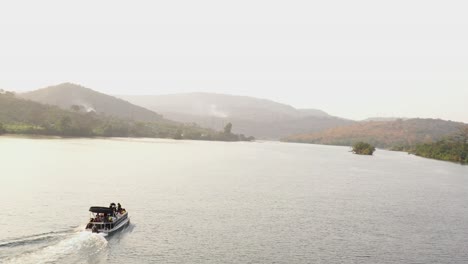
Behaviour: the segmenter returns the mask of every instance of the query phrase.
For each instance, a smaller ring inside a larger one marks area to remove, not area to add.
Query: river
[[[0,143],[0,263],[468,263],[468,166],[416,157],[405,153],[377,150],[373,157],[353,155],[348,147],[341,147],[271,142],[234,143],[145,139],[87,139],[27,138],[2,136]],[[120,202],[129,212],[131,223],[123,232],[109,238],[81,231],[89,217],[88,208],[94,205],[108,206],[110,202]]]

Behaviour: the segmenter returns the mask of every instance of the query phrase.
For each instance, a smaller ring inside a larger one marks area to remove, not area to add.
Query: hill
[[[183,139],[226,141],[250,141],[254,138],[248,138],[242,135],[238,135],[231,133],[230,128],[228,131],[218,132],[193,125],[185,125],[178,123],[164,120],[156,122],[145,122],[118,118],[99,114],[93,111],[85,113],[79,111],[65,110],[53,105],[47,105],[21,98],[16,97],[14,93],[8,92],[0,91],[0,133],[49,135],[90,137],[96,136],[109,137],[149,137]]]
[[[329,117],[330,115],[324,111],[316,109],[298,109],[298,110],[302,115],[304,117],[310,116],[323,117]]]
[[[4,130],[3,132],[10,133],[53,135],[77,135],[90,136],[92,133],[92,128],[96,127],[100,122],[96,115],[92,113],[88,114],[82,114],[61,109],[55,106],[45,105],[35,102],[18,98],[12,93],[0,93],[0,122]]]
[[[17,94],[23,98],[45,104],[54,105],[58,106],[63,109],[69,110],[73,107],[76,111],[87,112],[94,112],[123,119],[127,119],[139,121],[151,122],[155,122],[163,120],[162,116],[154,112],[139,106],[134,105],[124,100],[89,89],[82,86],[70,83],[64,83],[55,86],[51,86],[41,89],[25,93]]]
[[[319,144],[342,145],[350,146],[357,142],[362,141],[370,143],[380,148],[405,149],[416,144],[434,142],[454,134],[459,130],[463,123],[448,121],[437,119],[409,119],[405,120],[399,119],[395,121],[372,121],[360,122],[352,125],[334,128],[317,133],[297,135],[288,137],[282,140],[290,142],[313,143]]]
[[[263,99],[241,96],[207,93],[187,93],[185,94],[161,95],[135,96],[119,96],[122,98],[131,102],[162,114],[169,119],[181,122],[194,122],[202,126],[218,130],[222,128],[226,123],[231,122],[235,125],[235,132],[244,134],[253,135],[258,138],[269,139],[278,139],[292,134],[318,132],[325,129],[350,124],[354,121],[339,118],[331,116],[321,110],[311,109],[297,109],[291,106]]]

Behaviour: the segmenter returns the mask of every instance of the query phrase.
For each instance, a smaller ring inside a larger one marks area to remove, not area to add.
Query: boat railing
[[[96,222],[91,220],[89,223],[90,224],[96,225],[100,225],[104,227],[107,227],[113,224],[118,223],[120,219],[123,219],[128,217],[128,212],[123,213],[125,214],[120,214],[120,216],[115,215],[116,218],[115,221],[104,221]]]

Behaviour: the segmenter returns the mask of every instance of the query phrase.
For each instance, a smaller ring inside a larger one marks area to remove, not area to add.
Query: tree
[[[468,125],[464,125],[460,127],[457,137],[460,141],[461,146],[460,157],[460,161],[464,162],[462,161],[468,160]]]
[[[173,136],[173,139],[178,140],[184,139],[183,138],[183,131],[180,129],[178,129]]]
[[[353,145],[353,147],[352,152],[356,154],[363,155],[373,155],[375,148],[374,146],[368,143],[362,142],[358,142]]]
[[[62,116],[57,123],[57,130],[63,135],[65,135],[70,132],[72,125],[72,121],[70,117],[68,116]]]
[[[79,112],[81,109],[82,108],[78,105],[73,105],[69,108],[72,108],[70,109],[76,112]]]
[[[202,137],[202,133],[200,131],[188,129],[183,133],[185,139],[196,140],[200,140]]]
[[[0,134],[2,134],[6,132],[6,129],[4,127],[2,123],[0,123]]]
[[[232,132],[232,125],[233,127],[232,123],[228,123],[224,128],[224,133],[227,134],[231,134]]]
[[[462,144],[467,145],[468,145],[468,125],[464,125],[460,127],[457,136],[460,140]]]

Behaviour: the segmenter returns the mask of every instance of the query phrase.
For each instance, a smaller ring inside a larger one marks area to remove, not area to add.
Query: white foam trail
[[[70,238],[67,238],[54,245],[48,246],[37,251],[21,255],[8,260],[6,263],[14,264],[19,263],[23,264],[32,263],[55,263],[61,260],[66,263],[72,262],[67,260],[67,258],[71,258],[70,260],[77,257],[80,258],[87,258],[98,253],[107,246],[107,240],[101,235],[83,231],[72,235]]]

